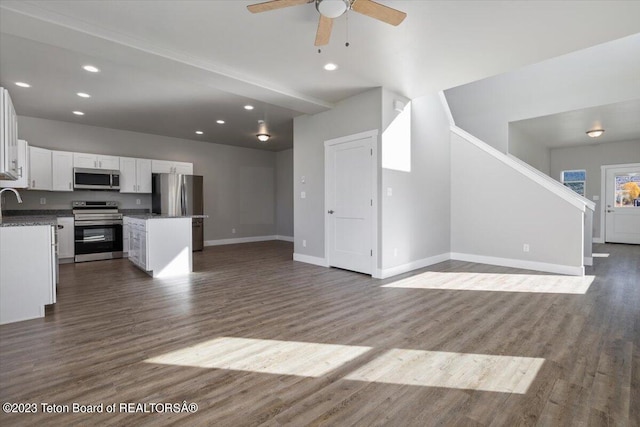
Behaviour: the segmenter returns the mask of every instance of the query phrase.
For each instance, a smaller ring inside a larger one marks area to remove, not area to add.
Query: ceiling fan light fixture
[[[605,132],[604,129],[594,129],[586,132],[587,135],[592,138],[596,138],[599,137]]]
[[[256,135],[260,143],[265,143],[269,140],[271,136],[268,134],[264,133],[260,133]]]
[[[316,0],[316,8],[320,14],[328,18],[334,19],[339,17],[343,15],[350,7],[350,0]]]

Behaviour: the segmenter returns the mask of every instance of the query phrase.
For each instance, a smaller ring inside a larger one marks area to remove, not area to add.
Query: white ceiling
[[[10,89],[18,114],[254,148],[278,150],[293,146],[293,116],[324,111],[341,100],[379,85],[411,98],[463,84],[583,48],[640,32],[640,2],[597,1],[585,2],[559,1],[514,2],[494,1],[379,1],[409,13],[406,21],[396,28],[355,13],[348,14],[349,48],[345,47],[347,18],[336,19],[331,43],[319,53],[313,46],[318,16],[312,4],[253,15],[245,9],[252,1],[26,1],[0,0],[0,84]],[[265,120],[273,139],[263,147],[255,142],[259,119]],[[89,61],[103,70],[91,76],[79,68]],[[339,70],[330,74],[321,68],[329,60],[338,64]],[[34,87],[21,90],[12,84],[17,80],[28,81]],[[80,90],[93,95],[87,101],[74,95]],[[241,108],[246,102],[257,106],[251,113]],[[77,108],[87,113],[81,118],[70,114]],[[196,128],[206,132],[202,137],[194,134]],[[225,119],[226,125],[216,125],[217,118]]]
[[[551,148],[577,146],[583,146],[589,144],[600,144],[609,142],[628,141],[640,141],[640,100],[633,100],[624,102],[572,111],[512,122],[508,125],[525,135],[531,140]],[[604,129],[605,133],[597,138],[592,138],[586,135],[587,130]]]

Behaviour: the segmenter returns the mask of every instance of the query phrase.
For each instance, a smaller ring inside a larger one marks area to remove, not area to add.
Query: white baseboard
[[[237,238],[226,239],[210,240],[204,242],[204,246],[215,246],[233,244],[244,243],[259,242],[273,240],[278,240],[276,235],[272,235],[268,236],[257,236]]]
[[[585,276],[584,266],[572,266],[547,263],[515,259],[510,259],[495,257],[451,252],[451,259],[455,260],[500,266],[532,270],[560,274],[578,276]]]
[[[329,266],[325,258],[316,257],[302,254],[294,253],[293,256],[293,260],[306,263],[324,267],[329,267]]]
[[[446,261],[450,259],[450,254],[448,253],[441,254],[419,260],[410,262],[402,265],[383,269],[376,269],[373,278],[383,279],[429,266],[435,264]]]
[[[594,237],[592,240],[593,243],[597,243],[601,244],[605,243],[604,240],[604,238],[600,237]]]
[[[294,242],[294,240],[293,236],[288,236],[276,235],[276,240],[278,240],[290,242]]]
[[[587,266],[593,266],[593,257],[584,257],[584,265]]]

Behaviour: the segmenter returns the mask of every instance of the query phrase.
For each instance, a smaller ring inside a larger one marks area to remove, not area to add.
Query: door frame
[[[329,148],[336,145],[366,138],[370,138],[372,154],[371,159],[371,177],[372,181],[371,190],[372,207],[371,226],[371,241],[372,245],[371,268],[371,277],[377,277],[378,265],[378,198],[378,160],[379,130],[376,129],[332,139],[324,141],[324,200],[324,208],[323,212],[324,218],[325,237],[324,241],[325,251],[325,262],[328,267],[332,267],[329,252],[331,238],[329,231],[329,216],[327,213],[329,202]]]
[[[599,243],[606,243],[606,222],[605,218],[606,192],[606,177],[608,170],[613,169],[621,168],[632,167],[640,168],[640,163],[632,163],[628,164],[601,165],[601,181],[600,204],[600,237],[597,241]],[[596,241],[594,237],[594,242]]]

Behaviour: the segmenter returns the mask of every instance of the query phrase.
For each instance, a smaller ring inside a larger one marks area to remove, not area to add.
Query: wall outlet
[[[301,193],[301,199],[305,199],[306,197],[306,193],[307,192],[303,191]]]
[[[307,245],[307,244],[306,240],[303,240],[302,243],[303,247],[306,247]]]
[[[525,244],[527,243],[523,244],[523,252],[528,252],[530,251],[530,247],[529,244]]]
[[[595,201],[599,201],[600,199],[599,195],[594,195],[592,199]]]
[[[234,228],[233,227],[231,231],[233,235],[234,234],[236,233],[236,229]]]
[[[40,203],[41,205],[45,205],[46,203],[46,199],[47,198],[44,197],[40,198]]]
[[[397,257],[398,255],[398,248],[394,248],[394,252],[393,250],[394,257]]]
[[[141,204],[141,200],[140,199],[136,199],[136,205],[140,205]]]
[[[387,190],[387,196],[391,196],[393,195],[393,191],[391,187],[388,187]]]

